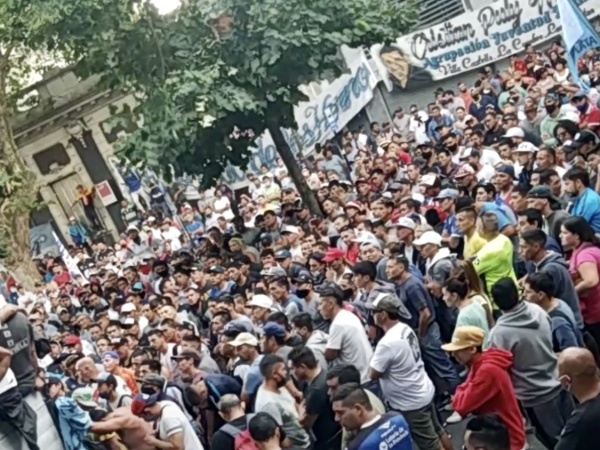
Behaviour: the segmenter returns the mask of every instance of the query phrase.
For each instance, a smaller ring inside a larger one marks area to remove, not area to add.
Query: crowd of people
[[[445,426],[465,421],[465,450],[524,450],[529,432],[547,449],[583,450],[595,448],[595,425],[600,419],[600,194],[600,114],[596,87],[600,82],[600,52],[589,52],[579,65],[580,77],[591,86],[585,91],[573,83],[559,42],[543,53],[529,46],[524,57],[512,57],[508,70],[482,69],[474,86],[459,83],[456,91],[437,89],[428,105],[396,110],[392,123],[372,123],[369,130],[346,130],[303,167],[302,174],[317,197],[323,214],[308,210],[281,160],[274,169],[248,175],[249,187],[241,194],[221,185],[211,196],[178,188],[170,209],[163,191],[156,186],[150,205],[122,203],[127,230],[116,244],[85,238],[69,248],[71,265],[61,258],[45,257],[39,263],[44,282],[29,290],[5,271],[0,289],[4,295],[0,316],[0,419],[22,435],[32,450],[38,448],[35,413],[24,399],[35,391],[43,393],[65,449],[275,450],[280,449],[351,450],[448,450],[455,448]]]

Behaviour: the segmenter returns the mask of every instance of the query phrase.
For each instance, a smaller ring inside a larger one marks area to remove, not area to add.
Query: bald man
[[[590,450],[599,448],[597,440],[597,430],[600,423],[600,375],[594,357],[588,349],[574,347],[566,349],[559,355],[558,362],[559,378],[565,389],[572,393],[579,403],[568,420],[555,450]]]

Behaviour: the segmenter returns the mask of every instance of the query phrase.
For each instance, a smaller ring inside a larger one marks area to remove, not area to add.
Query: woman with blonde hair
[[[485,291],[482,281],[477,274],[472,262],[467,260],[458,260],[456,266],[452,273],[451,277],[456,278],[467,283],[469,288],[468,298],[480,304],[485,309],[488,325],[491,330],[495,322],[493,316],[491,302]]]

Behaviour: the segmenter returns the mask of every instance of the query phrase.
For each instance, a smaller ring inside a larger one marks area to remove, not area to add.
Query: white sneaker
[[[449,424],[456,424],[462,421],[464,419],[457,412],[453,412],[446,420],[446,423]]]

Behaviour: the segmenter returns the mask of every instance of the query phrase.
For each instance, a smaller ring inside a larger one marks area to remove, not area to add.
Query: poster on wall
[[[103,181],[95,185],[95,189],[98,196],[102,202],[103,206],[108,206],[117,202],[117,198],[114,193],[108,181]]]
[[[535,45],[559,36],[561,31],[558,9],[554,0],[499,0],[473,11],[466,12],[441,24],[400,37],[390,45],[377,44],[371,47],[371,54],[389,91],[396,90],[405,91],[430,86],[432,81],[439,80],[488,65],[523,51],[526,44],[531,43]],[[600,0],[573,0],[589,20],[600,15]]]

